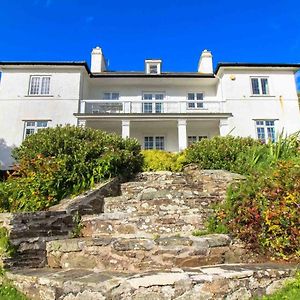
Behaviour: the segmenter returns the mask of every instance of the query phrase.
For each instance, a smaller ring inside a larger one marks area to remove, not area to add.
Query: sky
[[[249,62],[300,63],[300,0],[237,1],[204,0],[158,0],[146,1],[125,0],[121,1],[83,0],[0,0],[0,61],[86,61],[90,64],[90,52],[93,47],[98,46],[102,48],[111,70],[144,70],[144,58],[161,58],[163,62],[163,71],[196,71],[199,58],[203,49],[212,50],[215,67],[218,62]],[[300,90],[300,73],[297,77],[298,86]]]

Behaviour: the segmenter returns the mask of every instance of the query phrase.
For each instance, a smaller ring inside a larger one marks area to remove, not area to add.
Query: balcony
[[[204,100],[198,101],[195,100],[191,101],[184,100],[180,101],[152,100],[125,101],[115,100],[81,100],[80,107],[80,113],[83,114],[175,114],[212,113],[224,113],[224,101],[213,101],[209,100],[203,101]]]

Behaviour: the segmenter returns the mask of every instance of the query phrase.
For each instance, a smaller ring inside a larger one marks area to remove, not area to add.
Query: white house
[[[295,78],[295,74],[300,68],[300,64],[219,63],[214,72],[211,52],[204,50],[200,58],[197,72],[164,72],[161,59],[146,59],[144,72],[123,72],[107,70],[104,56],[101,49],[98,47],[92,50],[91,68],[84,62],[0,62],[1,79],[0,84],[0,163],[2,169],[9,169],[13,163],[10,154],[13,147],[20,145],[24,138],[42,128],[55,126],[59,124],[71,124],[90,127],[118,133],[124,137],[136,137],[144,149],[164,149],[170,151],[179,151],[185,148],[191,143],[205,137],[230,134],[236,136],[249,136],[266,141],[268,139],[275,140],[276,134],[284,130],[288,135],[300,130],[300,118]]]

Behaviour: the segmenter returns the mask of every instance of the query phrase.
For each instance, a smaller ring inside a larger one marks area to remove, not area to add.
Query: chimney
[[[106,63],[105,58],[100,47],[97,47],[93,49],[91,53],[91,72],[94,73],[100,73],[104,71],[106,71]]]
[[[198,65],[198,72],[200,73],[209,74],[213,74],[213,68],[212,55],[210,51],[206,50],[204,50],[201,55]]]

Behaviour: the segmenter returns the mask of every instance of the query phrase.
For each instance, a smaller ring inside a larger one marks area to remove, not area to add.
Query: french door
[[[162,113],[163,111],[163,103],[158,101],[162,100],[163,102],[164,98],[164,94],[162,93],[151,93],[145,92],[147,93],[143,93],[143,99],[142,112],[145,113]]]

